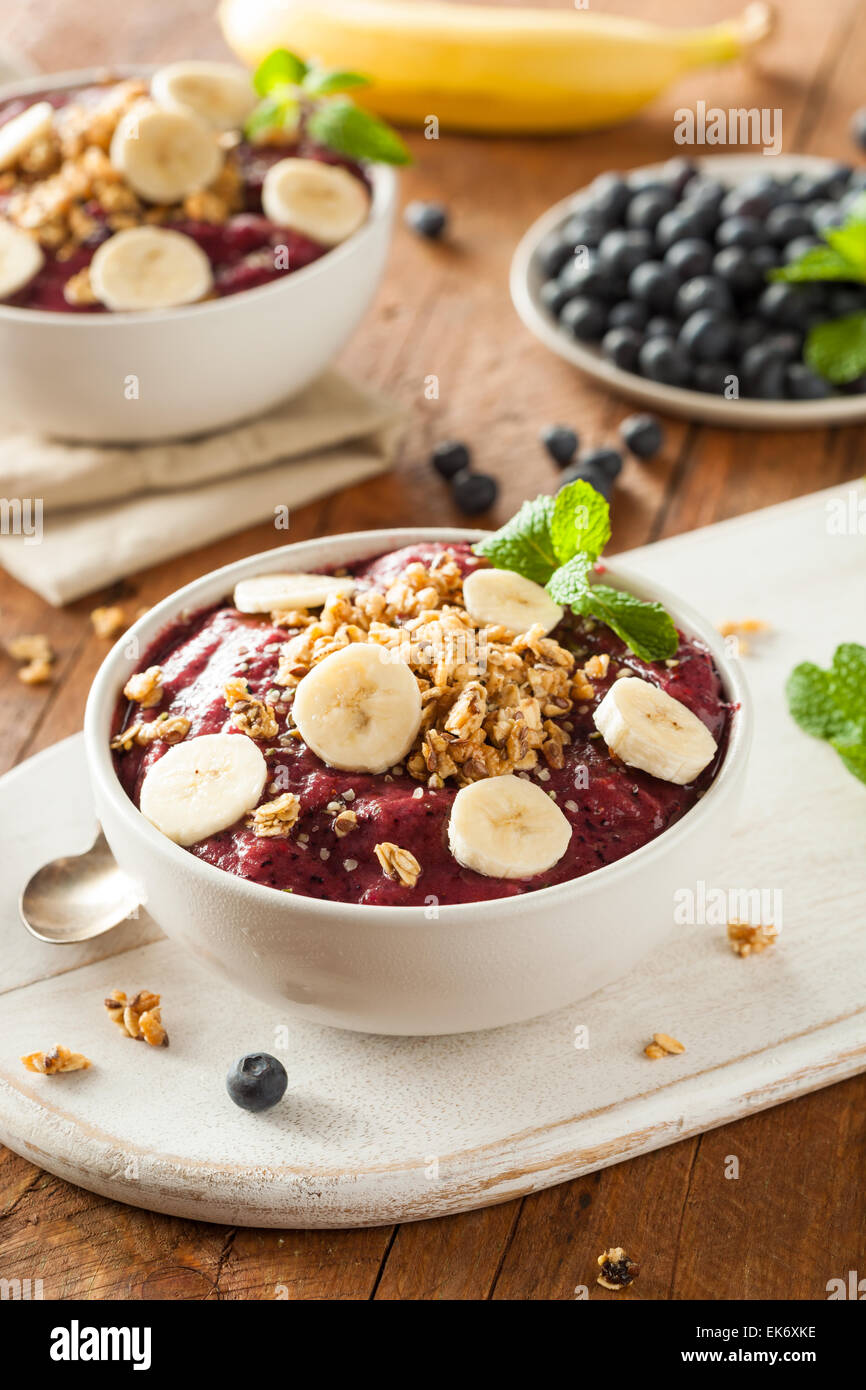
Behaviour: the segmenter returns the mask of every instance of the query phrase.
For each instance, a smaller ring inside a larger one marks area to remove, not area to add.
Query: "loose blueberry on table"
[[[423,543],[370,559],[337,573],[266,573],[240,581],[225,602],[171,622],[150,647],[117,704],[111,742],[119,781],[142,814],[167,837],[210,865],[287,895],[287,911],[295,895],[363,905],[450,904],[502,898],[573,880],[644,845],[690,811],[712,780],[725,754],[731,712],[711,654],[701,643],[678,632],[666,611],[604,584],[594,568],[610,535],[607,502],[584,480],[526,504],[505,527],[475,545]]]
[[[260,1112],[273,1107],[282,1099],[288,1084],[287,1074],[282,1064],[271,1055],[262,1053],[244,1055],[231,1067],[226,1079],[226,1088],[232,1101],[241,1108],[254,1112]]]
[[[613,365],[661,384],[729,395],[734,377],[739,395],[767,399],[815,400],[843,390],[860,392],[866,363],[866,171],[841,165],[789,175],[757,175],[730,189],[684,160],[675,160],[657,174],[604,175],[597,179],[572,213],[538,247],[535,264],[543,277],[540,300],[568,337],[598,345]],[[848,244],[834,240],[834,231],[842,226]],[[748,355],[759,346],[765,356]]]

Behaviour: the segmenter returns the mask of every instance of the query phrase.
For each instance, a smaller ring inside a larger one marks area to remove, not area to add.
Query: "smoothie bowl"
[[[369,1032],[431,1034],[488,1028],[531,1017],[597,990],[661,946],[673,931],[673,891],[703,872],[713,845],[728,831],[744,776],[752,723],[746,690],[709,625],[676,599],[611,566],[605,584],[665,605],[677,625],[676,656],[654,663],[642,661],[605,625],[539,606],[544,591],[474,554],[475,531],[420,529],[358,533],[295,544],[228,566],[180,590],[143,617],[106,659],[93,684],[84,727],[98,816],[115,856],[162,928],[237,986],[318,1022]]]
[[[255,137],[246,133],[257,102],[250,75],[229,65],[187,62],[143,74],[70,73],[8,85],[0,91],[0,402],[4,420],[20,428],[77,439],[131,442],[203,433],[249,417],[296,393],[325,368],[357,325],[381,279],[389,243],[397,180],[389,167],[340,156],[300,130],[282,129]]]

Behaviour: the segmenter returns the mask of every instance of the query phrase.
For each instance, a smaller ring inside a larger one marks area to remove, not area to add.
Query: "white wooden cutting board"
[[[256,1003],[210,980],[146,918],[86,947],[48,947],[31,940],[17,922],[16,895],[29,873],[49,856],[88,845],[93,832],[80,741],[74,738],[36,757],[0,781],[0,1139],[53,1173],[108,1196],[147,1208],[218,1222],[291,1227],[363,1225],[441,1215],[501,1201],[619,1161],[866,1069],[866,788],[846,772],[830,748],[802,734],[787,715],[782,686],[791,667],[804,658],[826,663],[840,640],[866,641],[866,533],[866,498],[847,486],[631,552],[627,563],[681,593],[713,620],[760,616],[773,628],[745,659],[758,717],[745,807],[723,843],[714,887],[782,889],[784,924],[778,947],[755,958],[734,958],[719,926],[683,926],[670,949],[593,998],[531,1022],[482,1034],[405,1040],[322,1029]],[[288,1096],[278,1108],[258,1117],[236,1110],[224,1093],[223,1076],[236,1056],[258,1048],[278,1054],[290,1074]],[[114,987],[161,991],[172,1046],[158,1051],[123,1038],[106,1017],[100,1000]],[[90,1071],[48,1079],[25,1072],[18,1055],[59,1042],[86,1052],[95,1062]],[[669,1031],[687,1044],[685,1055],[652,1063],[641,1050],[654,1031]],[[848,504],[852,526],[835,535],[833,508]],[[588,1047],[575,1047],[578,1028],[588,1029]]]

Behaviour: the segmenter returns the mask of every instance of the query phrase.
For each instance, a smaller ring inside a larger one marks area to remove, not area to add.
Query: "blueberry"
[[[861,288],[845,285],[827,285],[827,296],[828,318],[844,317],[861,312],[866,308],[866,287]]]
[[[630,200],[630,192],[624,179],[617,174],[607,173],[599,176],[594,180],[589,190],[590,206],[606,219],[608,225],[613,226],[621,220]]]
[[[722,362],[700,362],[694,368],[691,383],[696,390],[724,397],[732,384],[732,379],[738,381],[738,371],[736,366],[732,361]]]
[[[536,259],[540,270],[546,278],[551,278],[556,276],[573,254],[573,246],[563,236],[561,230],[549,234],[543,239],[536,250]]]
[[[771,210],[766,220],[766,234],[761,240],[770,240],[782,246],[796,237],[808,235],[814,230],[810,216],[806,213],[805,209],[794,203],[784,203]]]
[[[808,285],[799,285],[780,283],[774,283],[767,286],[762,292],[758,301],[758,311],[762,317],[783,327],[804,327],[809,323],[820,300],[820,289],[817,296],[813,291],[815,287]]]
[[[599,341],[603,336],[607,327],[607,308],[601,301],[583,296],[578,296],[567,301],[560,314],[560,324],[575,337],[584,341]]]
[[[708,273],[711,268],[713,260],[713,249],[709,242],[700,238],[687,238],[672,244],[664,253],[664,263],[671,267],[680,278],[684,280]]]
[[[452,481],[452,495],[457,506],[464,514],[475,515],[488,510],[498,496],[499,485],[496,479],[489,475],[473,472],[467,468],[456,474]]]
[[[448,226],[448,211],[442,204],[434,202],[411,201],[404,210],[404,220],[411,230],[428,239],[438,239]]]
[[[767,231],[769,219],[765,222],[756,217],[738,215],[727,218],[720,222],[716,230],[716,243],[720,248],[731,246],[753,248],[765,243],[770,239]]]
[[[632,454],[643,460],[650,460],[658,454],[663,446],[664,438],[662,428],[657,419],[649,414],[637,414],[626,418],[621,423],[619,428],[622,441]]]
[[[846,218],[844,212],[836,202],[824,202],[813,208],[810,219],[811,223],[811,230],[819,234],[831,229],[840,227]]]
[[[644,337],[676,337],[680,326],[674,318],[659,315],[649,318],[644,333]]]
[[[735,324],[715,309],[701,309],[692,314],[684,323],[680,331],[678,343],[689,360],[717,362],[728,357],[735,344]]]
[[[729,191],[722,200],[720,211],[723,220],[741,216],[752,218],[764,218],[772,205],[772,199],[765,190],[751,189],[741,186]]]
[[[597,247],[607,228],[604,218],[595,210],[587,206],[580,211],[571,215],[561,227],[561,237],[573,250],[578,246],[585,246],[590,249]]]
[[[668,160],[663,167],[663,175],[665,182],[672,190],[677,198],[682,197],[684,190],[697,177],[697,166],[690,160],[681,157]]]
[[[550,425],[541,431],[539,437],[541,442],[554,461],[561,467],[567,466],[573,459],[577,451],[579,442],[577,434],[572,428],[561,425]]]
[[[471,466],[471,457],[469,447],[460,441],[444,441],[436,446],[432,452],[430,461],[437,472],[444,478],[449,479],[453,477],[459,472]]]
[[[276,1059],[267,1053],[254,1053],[241,1057],[230,1070],[226,1079],[226,1087],[231,1100],[242,1109],[258,1112],[271,1108],[282,1098],[287,1088],[288,1078],[284,1066]]]
[[[605,234],[600,243],[598,250],[600,263],[616,275],[627,275],[637,266],[649,258],[653,249],[653,239],[648,231],[639,229],[612,229]]]
[[[579,457],[578,465],[590,471],[596,471],[603,477],[612,482],[621,472],[623,465],[622,455],[619,451],[610,447],[599,447],[584,451]]]
[[[614,488],[614,481],[599,469],[586,466],[582,461],[578,460],[567,468],[561,475],[561,482],[558,490],[573,482],[584,481],[588,483],[600,493],[609,501]]]
[[[866,166],[863,166],[853,169],[848,181],[849,190],[854,191],[862,191],[866,190]]]
[[[601,344],[604,355],[617,366],[628,371],[633,371],[636,366],[639,352],[644,340],[642,333],[638,330],[627,327],[615,327],[609,329],[603,338]]]
[[[741,246],[727,246],[716,253],[712,266],[714,274],[735,294],[753,293],[759,290],[764,282],[764,273],[755,265],[750,251]]]
[[[682,204],[662,216],[655,229],[656,242],[663,252],[676,242],[689,238],[703,238],[712,228],[715,222],[714,210],[698,205],[689,206]]]
[[[775,248],[767,244],[753,249],[749,254],[756,269],[760,271],[762,279],[766,279],[766,273],[779,264],[779,257]]]
[[[642,374],[654,381],[664,384],[682,386],[687,383],[689,375],[688,366],[681,350],[674,339],[660,336],[646,340],[639,354],[639,366]]]
[[[748,395],[760,398],[781,399],[785,398],[785,376],[787,363],[784,357],[769,342],[761,342],[748,349],[743,355],[741,365],[741,378],[744,392]]]
[[[804,235],[795,238],[788,242],[783,249],[782,258],[785,263],[791,263],[800,259],[805,253],[814,249],[821,244],[812,235]]]
[[[706,177],[696,177],[688,185],[685,191],[684,200],[681,206],[698,207],[718,214],[722,202],[728,190],[722,183],[715,179]]]
[[[649,316],[648,310],[645,306],[634,300],[626,300],[622,301],[611,308],[608,318],[608,324],[610,328],[625,327],[641,330],[646,326]]]
[[[789,364],[786,370],[786,383],[788,396],[796,400],[810,400],[826,398],[833,394],[831,385],[803,362]]]
[[[766,325],[759,319],[754,316],[741,320],[737,329],[737,352],[741,355],[751,347],[756,345],[764,339],[766,334]]]
[[[630,296],[654,309],[665,310],[671,308],[679,286],[679,278],[670,266],[658,261],[646,261],[634,269],[629,277],[628,288]]]
[[[621,296],[617,277],[601,262],[598,250],[590,250],[579,256],[575,256],[565,264],[558,277],[558,283],[567,294],[589,295],[599,298],[617,299]]]
[[[544,282],[540,288],[539,295],[542,306],[556,317],[569,298],[568,291],[563,288],[557,279],[551,279]]]
[[[676,199],[672,190],[658,188],[637,193],[632,199],[627,209],[625,219],[627,227],[650,231],[654,229],[662,216],[673,209]]]
[[[733,308],[732,296],[726,284],[716,276],[706,275],[692,278],[684,283],[679,289],[675,301],[676,312],[683,318],[687,318],[693,313],[701,309],[713,309],[723,313],[730,313]]]

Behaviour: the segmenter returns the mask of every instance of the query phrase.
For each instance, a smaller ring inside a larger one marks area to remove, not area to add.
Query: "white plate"
[[[248,997],[210,976],[146,917],[81,946],[50,947],[27,936],[17,918],[17,893],[31,871],[62,848],[76,852],[91,843],[94,826],[80,737],[66,741],[0,778],[0,838],[6,858],[0,881],[0,1140],[40,1167],[110,1198],[183,1217],[252,1226],[348,1227],[440,1216],[506,1200],[635,1156],[854,1074],[866,1067],[866,955],[863,944],[865,790],[827,746],[805,735],[787,715],[783,686],[792,665],[808,657],[825,665],[837,642],[862,636],[864,536],[827,530],[828,500],[846,506],[865,494],[851,484],[634,551],[627,563],[649,581],[684,591],[714,618],[764,617],[773,631],[754,640],[747,660],[757,719],[744,806],[725,841],[713,887],[783,891],[783,937],[774,950],[749,960],[733,957],[720,925],[679,926],[675,944],[591,998],[523,1024],[478,1033],[437,1037],[384,1037],[324,1028]],[[222,1079],[234,1058],[254,1048],[276,1053],[290,1074],[288,1095],[263,1116],[238,1111],[225,1096]],[[171,1046],[156,1050],[122,1037],[105,1015],[102,999],[114,988],[160,990]],[[44,1078],[24,1071],[19,1055],[60,1042],[88,1054],[91,1071]],[[650,1063],[641,1050],[653,1031],[668,1031],[686,1043],[685,1055]]]
[[[633,401],[689,420],[749,428],[802,428],[854,423],[866,421],[866,394],[805,402],[789,401],[729,400],[706,393],[657,383],[613,365],[604,358],[600,349],[574,340],[563,332],[540,302],[540,291],[544,278],[534,256],[542,240],[579,207],[588,194],[588,186],[555,204],[530,227],[515,250],[510,273],[510,290],[516,310],[530,331],[555,353],[569,361],[597,381]],[[694,159],[700,170],[733,187],[756,174],[786,175],[802,171],[815,172],[832,166],[834,161],[807,155],[776,156],[725,154]],[[665,168],[662,163],[627,172],[656,173]]]

